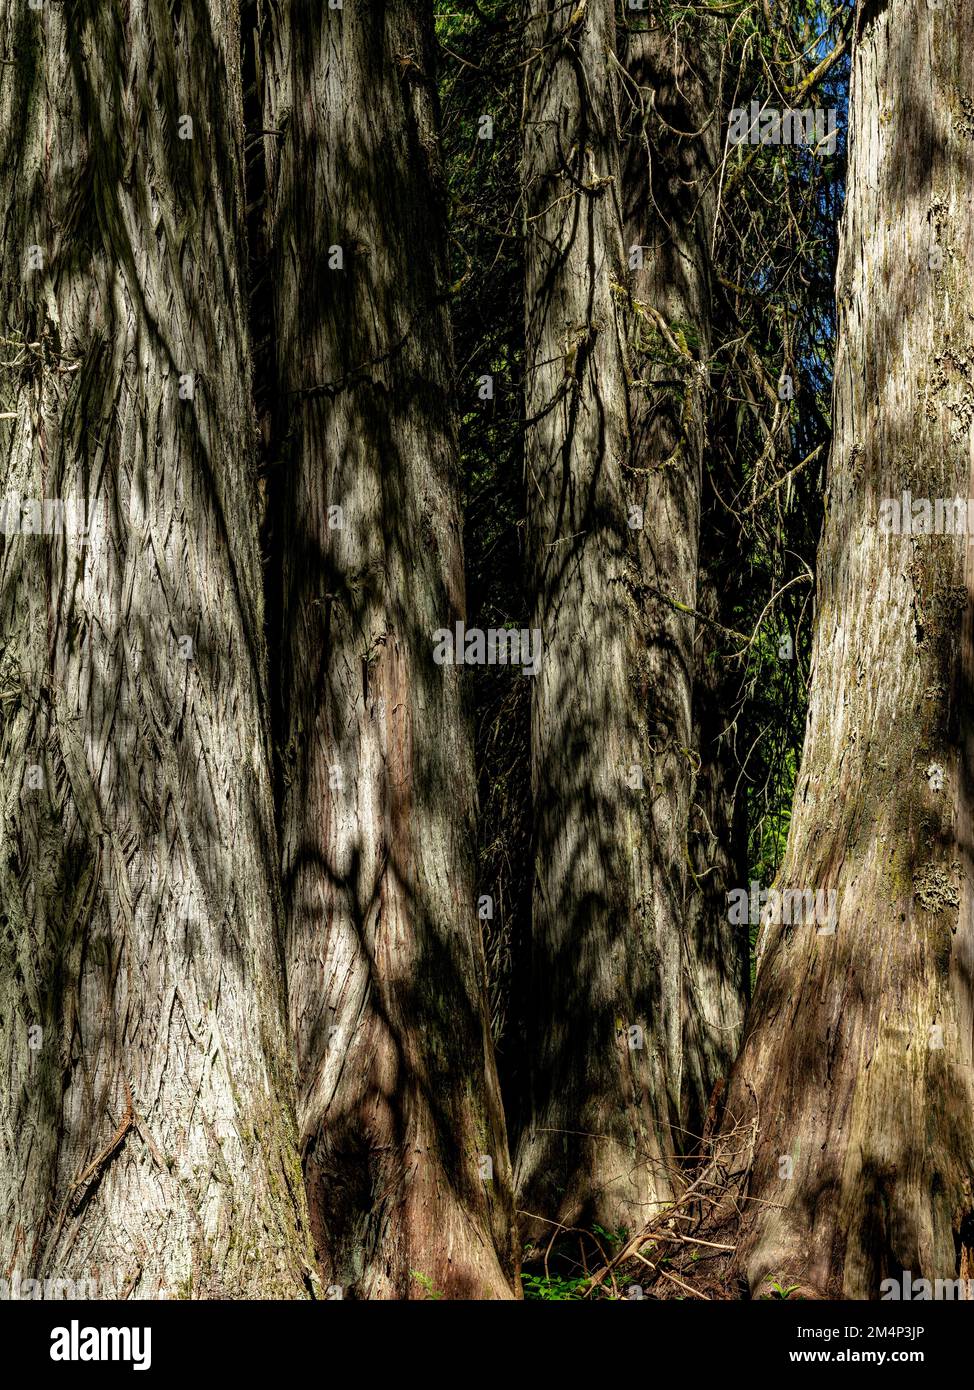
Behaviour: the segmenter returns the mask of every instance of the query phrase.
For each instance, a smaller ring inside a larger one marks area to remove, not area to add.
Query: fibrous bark
[[[712,20],[690,7],[673,20],[667,6],[653,3],[643,14],[631,13],[622,49],[626,72],[622,90],[624,121],[623,193],[625,242],[632,269],[632,496],[642,511],[637,533],[647,704],[654,916],[661,938],[679,942],[682,1019],[673,1011],[667,1044],[669,1083],[681,1093],[681,1149],[692,1146],[701,1129],[715,1083],[727,1075],[739,1041],[746,976],[746,940],[729,925],[724,894],[733,864],[734,843],[732,774],[726,740],[721,740],[720,673],[710,658],[714,631],[694,617],[694,610],[717,611],[716,594],[699,595],[702,496],[710,410],[709,359],[712,346],[712,262],[720,123],[716,87],[718,33]]]
[[[509,1163],[488,1025],[474,871],[475,796],[471,722],[458,669],[434,664],[432,634],[464,617],[464,593],[450,332],[446,309],[445,196],[439,160],[429,5],[393,1],[335,9],[298,3],[268,7],[264,122],[268,169],[269,244],[274,283],[274,349],[280,404],[274,424],[277,478],[272,514],[282,556],[281,705],[282,818],[290,1014],[298,1055],[300,1133],[316,1243],[324,1280],[356,1298],[508,1297],[515,1270]]]
[[[720,1098],[739,1050],[749,989],[750,946],[748,925],[730,922],[727,893],[743,881],[746,874],[746,842],[742,798],[737,789],[740,770],[735,758],[730,720],[730,679],[722,666],[713,628],[702,622],[697,625],[693,700],[695,773],[692,786],[687,848],[688,879],[685,899],[683,985],[684,995],[681,1127],[683,1149],[692,1151],[704,1134],[714,1101]],[[712,572],[704,563],[698,573],[697,610],[717,622],[720,606]]]
[[[971,436],[974,236],[970,94],[974,80],[974,14],[953,0],[936,9],[919,0],[860,7],[852,67],[850,161],[838,276],[838,352],[835,373],[835,428],[822,552],[809,720],[781,886],[836,891],[835,933],[815,924],[765,925],[759,938],[757,985],[749,1032],[729,1100],[730,1122],[755,1124],[755,1150],[739,1262],[754,1290],[767,1280],[782,1281],[808,1295],[879,1298],[881,1281],[909,1269],[914,1278],[953,1278],[970,1258],[974,1176],[974,866],[971,861],[972,753],[972,612],[974,572],[969,536],[883,533],[882,503],[904,493],[932,501],[973,496]]]
[[[630,332],[632,315],[622,213],[613,5],[600,0],[576,8],[531,2],[526,7],[523,181],[526,237],[525,451],[529,552],[535,613],[545,652],[532,690],[532,777],[535,823],[528,1101],[516,1161],[518,1203],[530,1233],[551,1235],[551,1222],[614,1229],[641,1225],[667,1199],[678,1082],[672,1068],[679,1051],[679,942],[654,912],[651,760],[645,716],[651,677],[642,641],[638,552],[631,520]]]
[[[0,759],[5,770],[0,808],[0,1268],[34,1278],[91,1279],[102,1296],[305,1297],[312,1265],[294,1122],[294,1095],[283,1013],[256,503],[248,338],[241,291],[242,144],[235,0],[212,0],[174,14],[153,0],[125,5],[6,6],[0,26],[2,398],[0,457],[4,494],[81,505],[89,535],[50,533],[10,534],[0,540]]]

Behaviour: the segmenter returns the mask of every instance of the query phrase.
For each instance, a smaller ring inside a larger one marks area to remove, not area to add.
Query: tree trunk
[[[693,742],[695,773],[692,787],[687,849],[689,879],[685,898],[683,982],[684,995],[681,1142],[686,1153],[695,1150],[715,1112],[715,1088],[728,1080],[739,1050],[750,981],[750,943],[748,925],[729,921],[727,893],[746,878],[747,863],[743,797],[734,791],[740,776],[729,727],[731,705],[728,675],[722,666],[716,630],[702,622],[697,624],[694,659]],[[721,572],[711,561],[706,515],[701,536],[702,559],[698,574],[697,611],[717,622],[723,616],[715,577]]]
[[[136,0],[130,6],[7,6],[1,23],[0,126],[5,133],[2,168],[2,447],[7,533],[0,547],[0,693],[4,787],[0,817],[0,1031],[5,1082],[0,1089],[0,1267],[31,1278],[94,1279],[100,1296],[306,1297],[312,1263],[296,1138],[278,943],[277,862],[272,810],[248,337],[242,306],[241,106],[237,12],[232,0],[186,8],[175,23],[166,8]],[[13,534],[13,495],[81,504],[89,536],[58,532],[55,510],[20,516],[42,534]]]
[[[282,811],[290,1012],[299,1062],[299,1124],[314,1233],[324,1279],[356,1298],[508,1298],[516,1269],[506,1138],[489,1033],[474,867],[475,798],[472,725],[460,671],[433,662],[433,633],[465,615],[450,331],[446,309],[445,194],[439,157],[430,6],[390,0],[341,10],[287,3],[271,11],[265,90],[271,249],[275,287],[275,348],[281,407],[274,429],[281,469],[273,520],[282,535]]]
[[[655,915],[649,746],[644,713],[652,676],[641,643],[639,556],[631,521],[628,332],[632,315],[622,221],[613,5],[606,0],[589,0],[588,6],[553,8],[530,1],[526,13],[523,181],[526,225],[526,470],[529,556],[543,655],[532,693],[532,775],[535,821],[529,1097],[516,1160],[518,1201],[529,1234],[550,1236],[553,1222],[613,1229],[640,1226],[672,1193],[668,1171],[678,1086],[672,1067],[679,1048],[678,940]]]
[[[935,10],[922,0],[860,6],[852,67],[850,160],[839,268],[834,441],[820,575],[812,690],[806,740],[781,886],[836,891],[836,924],[762,925],[753,1018],[730,1100],[730,1121],[756,1122],[752,1180],[738,1260],[753,1288],[775,1279],[811,1295],[879,1298],[881,1281],[909,1270],[915,1278],[955,1278],[974,1241],[974,1069],[974,867],[971,860],[974,551],[967,536],[883,534],[883,499],[973,497],[971,336],[974,235],[970,196],[970,93],[974,86],[974,12],[954,0]]]
[[[697,622],[702,490],[707,439],[709,364],[712,335],[711,269],[720,117],[715,96],[718,35],[712,20],[689,11],[673,22],[656,3],[645,16],[630,13],[625,45],[623,186],[625,241],[633,272],[634,315],[631,351],[636,381],[632,409],[632,495],[643,513],[638,538],[648,703],[654,916],[662,938],[681,943],[682,1033],[679,1014],[672,1012],[668,1069],[671,1085],[682,1091],[680,1146],[688,1147],[700,1133],[714,1084],[729,1072],[739,1039],[747,968],[727,920],[724,880],[730,866],[732,825],[727,806],[727,761],[719,746],[718,673],[706,656],[713,646],[713,630]]]

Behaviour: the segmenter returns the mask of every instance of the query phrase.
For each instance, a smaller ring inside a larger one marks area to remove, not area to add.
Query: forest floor
[[[752,1126],[744,1126],[713,1139],[705,1134],[697,1150],[672,1176],[679,1193],[676,1200],[634,1233],[614,1233],[597,1226],[590,1230],[558,1228],[547,1245],[527,1249],[522,1277],[525,1298],[546,1300],[625,1299],[728,1301],[749,1297],[747,1289],[733,1268],[734,1236],[738,1226],[754,1135]],[[768,1298],[789,1298],[790,1290],[772,1285]]]

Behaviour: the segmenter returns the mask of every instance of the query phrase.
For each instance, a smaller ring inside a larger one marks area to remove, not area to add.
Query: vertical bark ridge
[[[970,1239],[974,1166],[974,1051],[971,972],[974,914],[970,836],[971,569],[969,536],[883,534],[880,509],[885,499],[971,497],[972,349],[974,238],[970,93],[974,76],[974,20],[968,6],[891,0],[882,7],[860,7],[852,65],[850,162],[837,282],[838,340],[834,398],[835,428],[822,552],[809,721],[781,883],[837,892],[837,928],[830,936],[809,925],[762,927],[754,1007],[729,1104],[733,1119],[754,1118],[756,1143],[740,1263],[753,1289],[777,1279],[817,1295],[875,1299],[886,1277],[955,1278]]]
[[[600,0],[576,7],[532,3],[526,5],[523,180],[526,239],[525,449],[529,552],[537,626],[545,649],[532,692],[532,780],[535,811],[529,1099],[517,1155],[517,1193],[529,1234],[550,1237],[551,1223],[612,1228],[639,1226],[668,1200],[678,1084],[671,1068],[679,1041],[678,937],[667,933],[654,908],[652,786],[641,777],[652,765],[644,713],[649,686],[638,601],[639,560],[629,521],[631,446],[629,334],[633,309],[624,240],[613,5]]]
[[[716,670],[708,662],[711,632],[692,615],[714,596],[697,592],[701,565],[701,501],[710,418],[709,363],[713,337],[712,256],[721,114],[716,91],[719,33],[712,18],[691,11],[672,20],[665,5],[653,4],[644,15],[631,14],[622,49],[626,73],[622,86],[624,231],[627,254],[637,259],[632,273],[633,314],[630,347],[633,370],[631,496],[641,510],[642,527],[636,531],[650,765],[654,909],[659,935],[680,943],[679,984],[670,975],[666,987],[682,991],[682,1012],[671,1012],[666,1043],[669,1084],[681,1113],[681,1147],[691,1146],[699,1134],[715,1083],[729,1072],[740,1038],[747,958],[728,923],[724,895],[732,851],[732,808],[727,807],[729,768],[721,749]]]
[[[465,604],[445,247],[446,200],[439,155],[430,7],[394,1],[336,11],[297,3],[268,6],[265,82],[270,231],[275,287],[275,347],[281,408],[275,421],[274,525],[283,539],[280,744],[290,1013],[299,1067],[299,1123],[315,1236],[323,1278],[357,1298],[508,1297],[516,1273],[506,1138],[489,1033],[474,871],[475,792],[470,711],[458,669],[434,664],[432,633],[463,618]]]
[[[236,3],[222,0],[173,13],[157,0],[138,0],[123,10],[79,1],[62,6],[6,8],[2,44],[18,61],[0,69],[0,127],[5,131],[2,254],[3,401],[16,417],[0,424],[4,493],[83,502],[94,527],[83,545],[75,535],[7,535],[0,556],[4,792],[0,820],[2,1094],[0,1098],[0,1264],[42,1277],[102,1279],[104,1296],[306,1297],[312,1262],[295,1133],[293,1080],[284,1025],[255,485],[248,335],[242,293],[241,124]]]

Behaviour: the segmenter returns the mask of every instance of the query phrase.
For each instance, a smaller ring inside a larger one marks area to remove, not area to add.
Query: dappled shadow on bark
[[[115,9],[73,3],[45,26],[43,68],[58,102],[58,138],[47,144],[28,128],[11,204],[26,211],[45,264],[4,307],[7,329],[31,323],[32,350],[14,387],[21,409],[7,457],[7,476],[25,495],[83,500],[100,527],[83,550],[66,538],[18,537],[2,547],[4,623],[34,715],[3,729],[14,762],[38,762],[45,780],[34,801],[8,799],[2,833],[18,847],[20,949],[31,970],[8,1026],[43,1020],[46,1081],[25,1131],[56,1135],[54,1165],[4,1212],[4,1248],[40,1273],[100,1272],[104,1292],[297,1295],[303,1292],[301,1199],[289,1170],[295,1152],[275,940],[276,845],[271,814],[254,488],[249,455],[249,370],[240,291],[239,139],[227,97],[228,28],[218,9],[195,11],[174,29],[163,6],[121,17]],[[184,105],[193,112],[194,136],[182,143],[175,130]],[[194,373],[194,398],[179,400],[180,375]],[[207,1233],[197,1224],[197,1208],[210,1212]]]
[[[972,1152],[974,872],[971,829],[974,572],[968,538],[882,535],[879,504],[909,488],[916,498],[972,496],[968,380],[956,357],[969,335],[971,241],[967,203],[974,162],[937,77],[918,76],[914,48],[937,44],[936,27],[907,35],[891,15],[880,21],[854,63],[850,188],[839,273],[840,345],[836,368],[836,429],[822,558],[812,703],[782,882],[837,890],[836,934],[819,936],[812,924],[763,929],[755,997],[729,1103],[730,1123],[753,1119],[757,1135],[739,1261],[753,1291],[778,1278],[829,1297],[877,1298],[883,1278],[956,1278],[971,1206]],[[935,274],[929,247],[951,238],[951,261]],[[887,128],[871,119],[877,105],[892,103],[900,114]]]
[[[290,1016],[298,1054],[300,1132],[322,1278],[354,1298],[423,1297],[425,1284],[449,1297],[506,1297],[515,1274],[506,1143],[490,1044],[474,877],[475,811],[470,703],[458,671],[433,664],[433,631],[464,617],[452,364],[445,306],[445,202],[438,157],[429,32],[399,4],[364,12],[284,10],[271,22],[265,114],[269,204],[267,243],[276,289],[273,331],[278,390],[272,427],[269,524],[279,548],[276,709]],[[303,104],[305,91],[315,91],[322,120]]]
[[[636,1226],[669,1194],[678,1042],[676,938],[659,930],[652,810],[654,796],[643,622],[638,609],[638,564],[628,511],[631,434],[626,318],[631,312],[619,200],[618,134],[604,51],[615,46],[608,11],[601,9],[572,32],[567,14],[538,15],[525,40],[530,51],[545,54],[528,70],[523,177],[527,223],[526,479],[534,622],[543,635],[544,657],[533,687],[532,728],[535,887],[527,1058],[531,1074],[518,1145],[518,1199],[525,1230],[546,1239],[554,1224]]]
[[[720,126],[718,26],[705,15],[689,16],[675,29],[657,16],[629,15],[621,50],[622,185],[624,240],[633,270],[629,345],[632,381],[630,492],[643,524],[635,533],[639,570],[636,592],[644,646],[644,704],[653,763],[651,831],[655,864],[655,907],[663,931],[679,939],[683,1023],[678,1057],[671,1062],[681,1081],[681,1149],[692,1149],[702,1134],[711,1093],[736,1054],[747,984],[747,938],[735,941],[724,900],[728,872],[740,850],[734,832],[734,777],[725,730],[730,718],[716,661],[714,627],[724,598],[713,589],[712,564],[720,550],[701,555],[701,514],[705,455],[722,422],[709,386],[713,309],[712,264]]]

